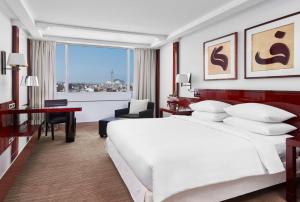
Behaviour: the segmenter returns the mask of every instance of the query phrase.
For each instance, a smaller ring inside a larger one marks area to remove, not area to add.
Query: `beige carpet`
[[[38,145],[33,154],[27,162],[21,174],[17,179],[10,191],[5,200],[15,202],[22,201],[31,202],[36,201],[40,202],[51,201],[88,201],[111,202],[128,202],[132,201],[128,192],[113,164],[105,152],[104,145],[104,140],[100,138],[97,132],[97,125],[92,126],[79,126],[77,129],[77,135],[74,143],[65,143],[65,138],[63,130],[55,132],[55,141],[52,141],[50,136],[46,137],[42,136]]]
[[[56,132],[55,141],[52,141],[50,137],[43,136],[32,155],[26,163],[24,168],[11,189],[5,200],[15,202],[22,201],[26,202],[67,201],[129,202],[132,200],[123,182],[113,164],[105,152],[104,145],[104,139],[99,138],[97,124],[91,125],[80,125],[77,129],[77,135],[75,143],[65,144],[64,134],[63,130]],[[280,202],[284,201],[284,186],[277,186],[277,187],[247,195],[230,201],[235,202]]]

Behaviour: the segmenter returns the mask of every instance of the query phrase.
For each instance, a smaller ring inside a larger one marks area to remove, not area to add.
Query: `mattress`
[[[142,174],[137,175],[137,173],[135,173],[136,177],[138,177],[140,181],[149,191],[153,191],[152,176],[152,168],[149,162],[145,159],[141,159],[139,162],[140,166],[144,168]],[[285,162],[286,144],[286,138],[288,138],[293,137],[290,135],[284,135],[280,136],[269,136],[267,137],[269,140],[275,147],[282,162]],[[109,144],[113,144],[113,142],[108,139],[109,140]],[[134,167],[134,166],[129,164],[129,167]]]
[[[130,168],[131,167],[136,176],[140,181],[149,191],[153,191],[153,174],[152,165],[151,163],[152,159],[150,159],[145,156],[141,156],[138,160],[138,164],[137,166],[136,162],[127,161],[127,162]],[[290,135],[283,135],[281,136],[266,136],[265,139],[271,143],[275,147],[278,154],[282,160],[283,162],[285,158],[285,142],[286,138],[291,137]],[[126,152],[132,152],[132,156],[133,155],[137,155],[136,153],[138,152],[138,148],[133,148],[133,150],[129,150]],[[114,133],[118,132],[121,133],[124,128],[119,131],[109,130],[108,131],[108,136],[110,136],[109,132],[110,133]],[[157,133],[163,133],[166,131],[162,130],[157,130]],[[113,138],[109,138],[113,145],[115,143],[114,142]],[[192,122],[193,117],[186,117],[187,120],[191,119]],[[122,140],[125,142],[130,140],[126,139]],[[126,155],[124,156],[123,154],[123,157],[126,161]],[[121,156],[122,156],[122,152],[119,152]],[[131,154],[127,154],[127,156],[130,156]],[[141,135],[143,135],[141,130]],[[160,134],[163,135],[165,134]]]

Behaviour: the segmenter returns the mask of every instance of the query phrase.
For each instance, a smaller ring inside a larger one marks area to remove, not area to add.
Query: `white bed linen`
[[[174,195],[163,201],[168,202],[207,202],[205,201],[213,202],[217,202],[222,201],[249,193],[269,187],[284,182],[286,177],[284,172],[274,174],[270,175],[268,174],[256,176],[252,176],[235,180],[206,186],[188,190]],[[152,192],[145,187],[136,176],[132,169],[128,165],[121,155],[119,153],[108,137],[107,139],[106,150],[114,163],[116,167],[128,189],[132,197],[133,201],[138,202],[153,202],[153,196]],[[297,168],[300,168],[300,157],[297,160]]]
[[[286,138],[289,138],[293,136],[289,135],[282,135],[280,136],[266,136],[266,141],[268,141],[275,146],[275,148],[282,162],[285,162],[286,148]],[[139,164],[144,164],[139,166],[147,169],[143,169],[143,173],[141,178],[140,176],[141,182],[148,190],[152,192],[152,170],[151,165],[144,160],[142,161],[140,161]],[[108,137],[107,140],[107,144],[113,144],[109,139]],[[116,146],[112,147],[115,148],[115,147]]]
[[[170,196],[179,192],[193,188],[237,179],[248,176],[277,173],[282,172],[284,168],[275,148],[269,141],[265,141],[265,137],[253,133],[237,131],[236,129],[221,123],[206,122],[183,116],[173,116],[168,118],[158,119],[124,120],[111,122],[108,126],[108,136],[123,157],[139,179],[149,189],[150,184],[145,178],[145,174],[152,171],[153,201],[161,201]]]

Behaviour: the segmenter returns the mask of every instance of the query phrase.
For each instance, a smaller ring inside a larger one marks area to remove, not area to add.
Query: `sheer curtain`
[[[155,79],[156,63],[156,51],[152,49],[135,49],[134,52],[134,71],[133,92],[133,98],[138,99],[148,99],[153,102],[155,102],[155,83],[156,77]]]
[[[39,83],[39,87],[30,88],[31,94],[30,105],[33,106],[42,107],[44,104],[44,100],[50,99],[54,99],[55,77],[54,73],[55,71],[55,58],[56,43],[51,41],[30,40],[30,48],[32,71],[32,75],[37,76]],[[35,121],[40,122],[42,117],[41,115],[35,114],[34,119]]]

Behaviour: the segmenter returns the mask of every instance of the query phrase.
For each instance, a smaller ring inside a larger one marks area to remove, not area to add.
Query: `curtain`
[[[134,52],[134,71],[133,92],[133,98],[138,99],[148,99],[153,102],[155,102],[155,85],[156,77],[155,79],[156,69],[156,51],[152,49],[135,49]]]
[[[56,43],[51,41],[30,40],[30,47],[32,75],[37,76],[39,82],[39,86],[37,87],[30,88],[31,94],[30,105],[33,106],[42,107],[44,104],[44,100],[50,99],[54,99],[55,87],[55,74],[54,76],[55,70],[55,55]],[[34,114],[33,118],[35,123],[41,123],[43,116],[39,114]]]

